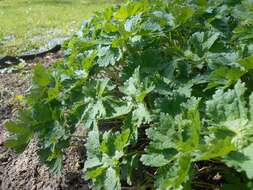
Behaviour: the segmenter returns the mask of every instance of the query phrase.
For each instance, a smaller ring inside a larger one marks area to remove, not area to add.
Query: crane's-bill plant
[[[39,139],[41,160],[56,172],[61,172],[64,151],[70,144],[70,139],[78,127],[85,127],[88,132],[85,146],[87,151],[84,169],[84,178],[89,181],[91,189],[120,190],[123,186],[134,187],[138,189],[147,188],[163,190],[190,189],[201,185],[195,163],[206,162],[214,162],[223,169],[217,171],[225,178],[219,189],[252,189],[253,169],[253,30],[253,0],[133,0],[118,6],[110,7],[83,23],[81,30],[65,44],[65,60],[56,63],[47,69],[38,64],[34,70],[32,87],[26,98],[27,109],[21,111],[16,121],[7,123],[5,127],[14,134],[5,144],[9,147],[14,148],[18,151],[23,151],[31,139],[36,135]],[[208,189],[212,184],[205,183],[204,186]],[[235,177],[239,172],[241,177]]]

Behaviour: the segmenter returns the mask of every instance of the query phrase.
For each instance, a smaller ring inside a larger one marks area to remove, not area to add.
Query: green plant
[[[253,63],[252,29],[253,25],[252,0],[239,1],[219,0],[173,0],[169,1],[159,0],[140,0],[109,8],[91,18],[71,40],[65,43],[65,60],[57,63],[48,69],[40,65],[36,66],[33,78],[33,84],[27,99],[28,108],[20,113],[18,120],[7,124],[6,128],[17,135],[7,141],[6,145],[22,152],[35,133],[40,141],[40,154],[43,161],[56,171],[61,171],[64,149],[68,147],[71,136],[79,126],[84,126],[89,131],[86,144],[87,156],[84,168],[84,175],[93,189],[116,190],[127,184],[138,189],[152,187],[159,189],[191,189],[200,185],[201,179],[197,179],[198,172],[193,164],[203,162],[215,162],[225,177],[220,189],[251,189],[253,175],[252,171],[253,161],[252,153],[253,149],[253,115],[252,75]],[[213,188],[212,184],[204,183],[205,188]],[[237,172],[241,172],[241,177],[236,179]]]

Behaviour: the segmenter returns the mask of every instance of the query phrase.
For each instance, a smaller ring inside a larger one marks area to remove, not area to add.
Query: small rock
[[[0,131],[0,146],[2,146],[4,142],[4,138],[2,133]]]

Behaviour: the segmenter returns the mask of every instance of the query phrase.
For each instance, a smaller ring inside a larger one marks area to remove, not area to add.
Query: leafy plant
[[[15,122],[7,123],[6,128],[15,135],[5,143],[8,146],[22,151],[36,133],[40,141],[40,153],[42,160],[57,172],[61,172],[64,151],[70,144],[71,137],[78,127],[86,127],[88,134],[86,145],[87,156],[84,168],[84,178],[89,181],[92,189],[116,190],[126,185],[144,189],[150,187],[158,189],[191,189],[197,187],[211,188],[212,183],[201,183],[196,164],[204,162],[216,162],[218,166],[227,166],[222,171],[225,180],[214,188],[227,189],[238,188],[240,182],[244,184],[243,189],[251,189],[253,174],[252,140],[253,132],[252,116],[253,108],[252,80],[253,58],[252,34],[253,20],[253,5],[251,0],[234,1],[216,0],[205,1],[177,0],[166,1],[160,0],[133,0],[119,6],[111,7],[97,14],[84,24],[79,32],[69,41],[65,43],[65,59],[46,69],[39,64],[34,71],[33,84],[26,100],[28,107]],[[233,180],[239,171],[242,176],[240,180]]]

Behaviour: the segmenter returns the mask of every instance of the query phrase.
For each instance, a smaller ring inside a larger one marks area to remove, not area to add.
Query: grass
[[[73,34],[80,26],[83,20],[91,16],[95,12],[103,9],[115,1],[119,2],[119,0],[0,0],[0,55],[17,55],[28,52],[37,51],[42,48],[52,45]]]

